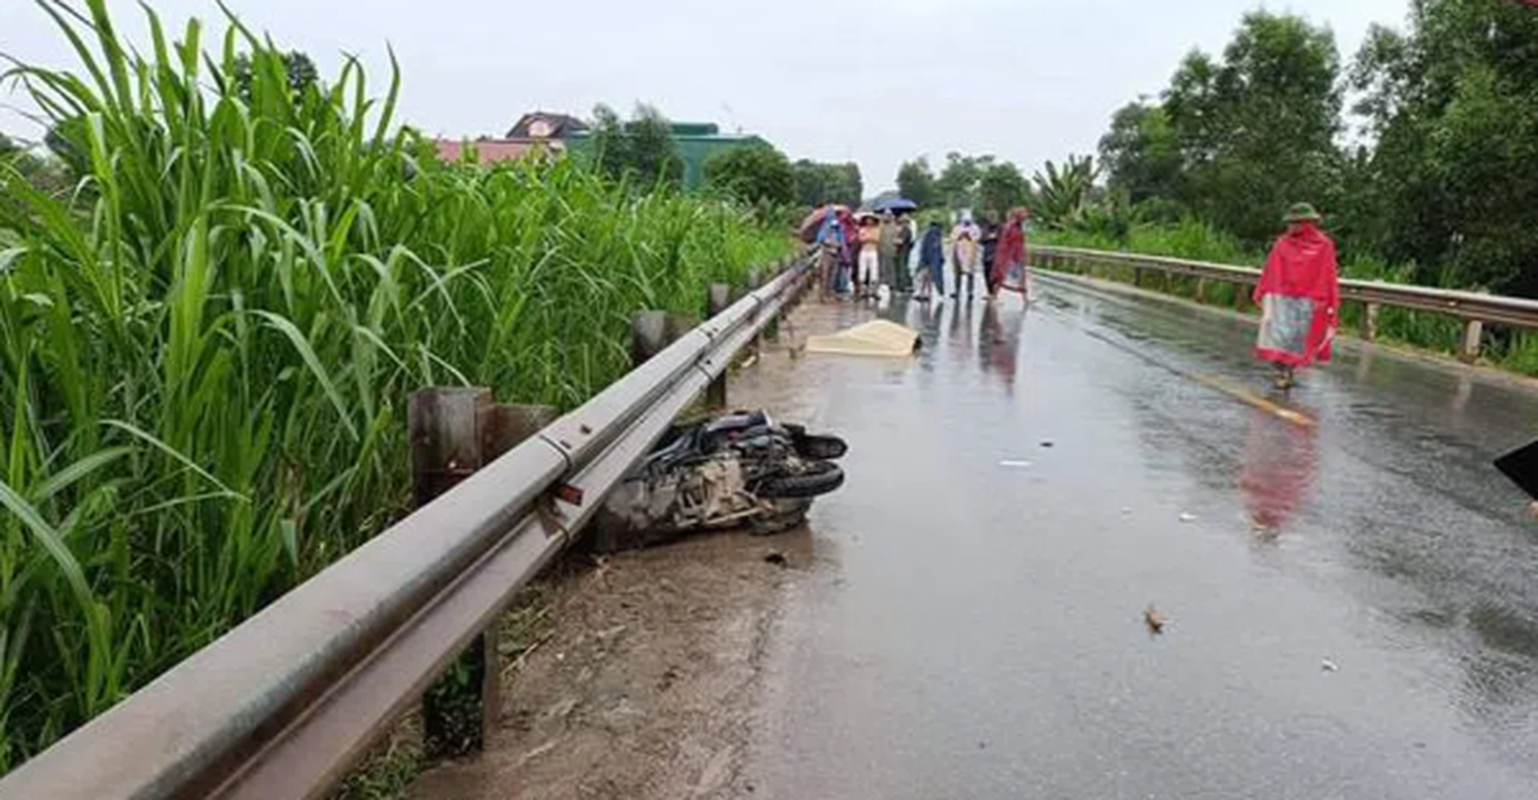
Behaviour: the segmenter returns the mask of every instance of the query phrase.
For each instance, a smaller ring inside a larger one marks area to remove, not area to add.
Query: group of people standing
[[[1001,291],[1015,291],[1026,297],[1026,241],[1029,210],[1016,208],[1001,224],[975,221],[970,211],[959,211],[949,233],[940,218],[931,219],[921,234],[912,214],[891,212],[850,214],[828,213],[815,239],[819,247],[821,291],[823,295],[875,300],[885,290],[926,302],[945,296],[948,272],[951,276],[951,298],[960,300],[964,285],[968,301],[975,299],[977,274],[983,274],[987,299],[995,301]]]
[[[969,212],[963,211],[947,237],[939,220],[932,220],[925,232],[917,266],[921,278],[918,299],[928,301],[937,291],[943,298],[947,263],[952,276],[951,298],[960,299],[964,283],[967,300],[975,298],[977,274],[982,273],[988,300],[996,300],[1001,291],[1014,291],[1028,298],[1026,271],[1026,236],[1030,213],[1022,208],[1011,211],[1002,225],[985,222],[979,225]]]
[[[1023,208],[1012,210],[1001,224],[978,223],[970,211],[959,211],[948,233],[939,217],[930,219],[921,234],[911,214],[893,212],[852,214],[841,207],[827,207],[803,223],[803,236],[817,245],[821,292],[825,299],[832,296],[874,300],[888,290],[925,302],[944,297],[949,284],[951,299],[975,299],[978,273],[983,275],[987,300],[994,302],[1002,291],[1014,291],[1029,299],[1026,250],[1030,211]],[[1340,298],[1335,242],[1320,228],[1321,216],[1311,205],[1302,202],[1290,208],[1285,218],[1287,229],[1272,248],[1252,297],[1263,313],[1256,345],[1256,357],[1273,365],[1278,389],[1291,388],[1298,368],[1330,360],[1333,339],[1338,329]]]

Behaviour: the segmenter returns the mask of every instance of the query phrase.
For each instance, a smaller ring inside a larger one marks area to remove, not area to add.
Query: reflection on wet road
[[[1044,283],[1042,300],[1027,312],[1012,300],[1001,309],[900,306],[885,313],[921,330],[927,347],[914,363],[811,359],[796,373],[819,398],[821,424],[850,438],[849,485],[814,510],[814,534],[827,563],[801,580],[776,634],[769,687],[749,769],[758,796],[924,798],[1538,798],[1538,528],[1522,519],[1525,500],[1490,469],[1490,458],[1538,432],[1538,396],[1512,381],[1350,348],[1279,405],[1318,423],[1304,426],[1196,380],[1198,376],[1265,395],[1263,372],[1248,361],[1252,327],[1226,316]],[[1169,619],[1163,636],[1151,637],[1140,616],[1151,602]],[[853,316],[855,311],[809,309],[802,313]]]

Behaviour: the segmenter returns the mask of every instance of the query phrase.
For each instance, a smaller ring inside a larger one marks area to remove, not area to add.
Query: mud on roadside
[[[750,795],[754,789],[742,775],[765,655],[784,588],[818,559],[812,532],[803,528],[768,538],[732,533],[693,538],[656,548],[601,557],[573,553],[542,584],[539,614],[541,630],[534,644],[506,665],[500,730],[480,758],[435,767],[420,778],[405,796],[418,800],[489,800],[493,798],[720,798]],[[817,426],[816,393],[804,391],[829,364],[800,359],[801,339],[848,323],[849,311],[812,305],[799,309],[784,327],[778,344],[766,345],[754,364],[733,377],[731,396],[734,407],[766,407],[774,416]]]

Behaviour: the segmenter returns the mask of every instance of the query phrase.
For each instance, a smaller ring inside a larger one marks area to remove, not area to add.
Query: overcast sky
[[[709,120],[763,135],[793,158],[859,162],[870,192],[892,185],[899,163],[922,153],[939,163],[946,152],[994,153],[1031,171],[1045,159],[1092,151],[1113,110],[1132,99],[1159,92],[1189,49],[1221,50],[1244,12],[1263,5],[1252,0],[792,0],[753,4],[720,0],[367,0],[226,0],[250,26],[269,32],[282,48],[306,50],[329,75],[345,52],[379,66],[390,44],[403,64],[403,118],[426,131],[454,137],[503,133],[523,111],[539,108],[585,115],[600,101],[627,111],[638,100],[651,102],[674,120]],[[1332,27],[1344,57],[1352,56],[1370,22],[1403,23],[1408,0],[1292,0],[1263,4],[1274,11],[1289,10]],[[51,66],[76,65],[67,43],[32,1],[0,0],[0,53]],[[189,15],[216,22],[220,13],[212,0],[149,0],[173,30]],[[143,31],[137,0],[108,0],[121,28]],[[0,130],[27,131],[14,110],[0,109]],[[382,86],[384,69],[370,71]]]

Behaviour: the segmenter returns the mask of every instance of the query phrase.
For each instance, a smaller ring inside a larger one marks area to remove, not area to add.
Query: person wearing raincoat
[[[975,279],[981,263],[981,230],[973,220],[970,212],[963,211],[957,224],[953,229],[951,235],[951,258],[955,275],[955,284],[952,291],[952,297],[959,299],[964,279],[966,283],[968,300],[975,296]]]
[[[980,271],[984,281],[986,297],[992,298],[996,293],[996,288],[993,282],[995,274],[994,266],[1002,229],[1000,225],[994,222],[990,215],[984,214],[980,221],[981,239],[981,256]]]
[[[895,287],[897,267],[896,262],[898,243],[898,223],[892,211],[884,211],[880,217],[879,262],[879,276],[878,285],[889,289]]]
[[[937,219],[930,221],[921,239],[918,250],[918,287],[917,299],[924,303],[930,301],[937,290],[942,299],[944,294],[945,237],[941,221]]]
[[[1321,217],[1311,205],[1299,202],[1290,209],[1285,219],[1288,227],[1272,248],[1253,296],[1262,313],[1256,348],[1257,357],[1274,365],[1276,388],[1285,390],[1294,384],[1296,369],[1330,360],[1332,340],[1338,324],[1339,297],[1338,268],[1335,243],[1319,227]]]
[[[819,294],[823,299],[843,292],[847,282],[845,275],[846,267],[849,260],[850,234],[846,220],[839,213],[830,211],[825,217],[816,237],[818,248],[818,268]]]
[[[897,215],[895,270],[893,290],[904,295],[911,293],[913,288],[912,269],[910,263],[911,256],[917,242],[918,235],[917,226],[909,214],[904,213]]]
[[[1029,299],[1026,275],[1026,235],[1025,226],[1029,216],[1028,209],[1020,208],[1011,212],[1000,234],[990,282],[990,300],[996,299],[1000,290],[1014,291]]]

